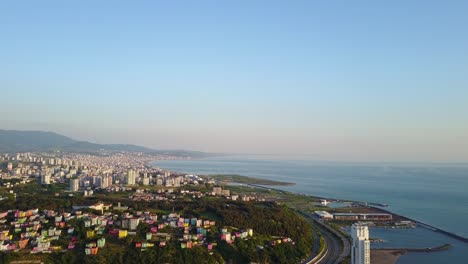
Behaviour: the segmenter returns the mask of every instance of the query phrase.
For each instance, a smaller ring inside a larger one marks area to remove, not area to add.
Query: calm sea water
[[[456,165],[433,164],[415,165],[346,163],[281,160],[261,157],[235,156],[208,159],[160,161],[154,162],[154,166],[174,171],[196,174],[235,174],[296,183],[297,185],[278,188],[294,192],[324,197],[382,203],[390,205],[387,209],[468,238],[468,165]],[[390,242],[380,244],[385,247],[422,247],[435,246],[449,242],[455,246],[449,251],[428,254],[424,253],[413,253],[401,257],[398,263],[468,263],[468,244],[462,243],[437,233],[422,228],[401,230],[376,230],[378,235],[372,237],[380,237]]]

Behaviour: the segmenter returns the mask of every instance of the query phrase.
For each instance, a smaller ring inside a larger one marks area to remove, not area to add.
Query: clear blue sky
[[[468,161],[468,1],[247,1],[104,1],[0,1],[0,127],[8,129],[27,129],[56,131],[74,138],[102,143],[132,143],[158,148],[180,148],[207,151],[246,153],[268,153],[288,155],[307,155],[311,158],[333,160]]]

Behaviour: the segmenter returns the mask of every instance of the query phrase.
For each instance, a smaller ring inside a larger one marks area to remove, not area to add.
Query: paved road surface
[[[323,223],[313,215],[308,213],[303,213],[303,214],[315,228],[316,232],[320,233],[323,237],[326,245],[326,250],[323,255],[317,256],[317,252],[312,253],[313,257],[310,257],[302,263],[311,264],[338,264],[345,258],[350,255],[350,244],[348,239],[339,232],[333,229],[327,225]]]

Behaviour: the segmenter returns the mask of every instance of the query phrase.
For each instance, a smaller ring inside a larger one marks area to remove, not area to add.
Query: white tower
[[[79,179],[71,179],[70,182],[70,191],[75,192],[79,190]]]
[[[48,184],[46,185],[50,184],[51,180],[51,175],[49,174],[44,174],[42,175],[41,176],[41,184]]]
[[[353,240],[352,243],[351,254],[351,258],[352,264],[370,264],[370,248],[369,233],[367,225],[360,223],[356,223],[351,226],[351,236]]]
[[[127,174],[127,182],[126,180],[127,185],[135,185],[136,179],[136,175],[137,175],[136,171],[132,170],[129,170]]]

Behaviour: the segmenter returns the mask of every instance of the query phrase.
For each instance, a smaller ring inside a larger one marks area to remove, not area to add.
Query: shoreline
[[[408,253],[428,253],[442,251],[447,250],[451,247],[448,243],[437,247],[427,248],[389,248],[371,249],[371,263],[380,264],[395,264],[401,256],[405,255]]]
[[[413,222],[417,225],[424,228],[431,230],[431,231],[440,233],[444,235],[452,238],[465,243],[468,243],[468,238],[458,235],[449,231],[444,230],[425,223],[396,213],[394,213],[388,210],[373,206],[369,206],[369,207],[379,211],[391,214],[398,217],[407,219]]]
[[[274,186],[292,186],[297,184],[293,182],[293,185],[267,185],[252,183],[247,183],[232,181],[233,183],[237,183],[252,187],[257,188],[269,189],[281,192],[288,192],[300,196],[306,195],[314,198],[323,199],[334,201],[348,202],[361,204],[379,211],[390,214],[397,217],[407,219],[413,222],[419,226],[426,228],[434,232],[440,233],[449,237],[468,244],[468,238],[456,234],[452,232],[441,229],[418,220],[415,220],[409,217],[398,214],[388,210],[381,208],[387,206],[387,204],[382,204],[370,202],[366,202],[351,200],[331,198],[329,197],[323,197],[304,194],[274,188]],[[241,175],[235,175],[239,177],[244,177],[248,178],[253,179],[263,180],[264,179]],[[150,164],[157,161],[156,160],[144,164],[148,166],[156,167]],[[221,175],[228,176],[233,174],[211,174],[214,175]],[[181,173],[179,172],[173,171],[176,173]],[[392,248],[387,250],[393,250]]]
[[[399,250],[382,249],[384,250],[371,249],[370,252],[370,256],[371,264],[395,264],[397,263],[399,258],[407,253]]]
[[[293,186],[297,184],[295,183],[289,182],[285,182],[273,180],[269,180],[236,174],[201,174],[197,176],[199,176],[203,178],[211,178],[211,179],[225,183],[230,183],[250,185],[273,186]]]
[[[425,223],[411,218],[406,216],[401,215],[377,206],[368,205],[367,207],[377,210],[381,212],[390,214],[394,217],[396,217],[409,220],[413,222],[417,225],[423,227],[432,231],[440,233],[457,240],[468,244],[468,238],[458,235],[449,231],[444,230]],[[332,201],[339,201],[355,203],[361,204],[365,204],[365,202],[356,201],[348,200],[340,200],[333,198],[327,198],[309,195],[307,195],[312,197],[322,199],[326,199]],[[277,191],[284,192],[288,192],[290,191],[286,191],[274,188],[270,188],[270,187],[253,184],[245,184],[253,187],[271,189]],[[294,192],[289,192],[301,196],[299,195],[304,195],[302,194],[294,193]]]

